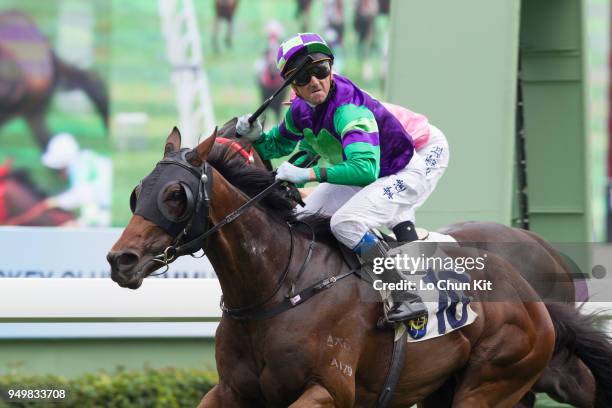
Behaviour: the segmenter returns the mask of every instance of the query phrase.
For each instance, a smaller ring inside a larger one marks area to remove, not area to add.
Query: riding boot
[[[392,323],[410,320],[427,315],[427,310],[421,299],[417,294],[405,291],[400,293],[388,294],[385,300],[392,305],[386,315],[386,321]],[[362,270],[366,271],[374,281],[375,280],[382,278],[374,272],[374,258],[385,258],[387,251],[386,245],[379,239],[373,231],[368,231],[362,238],[358,245],[353,250],[359,256],[362,263]],[[385,270],[382,277],[384,281],[388,283],[399,283],[404,279],[395,267]]]

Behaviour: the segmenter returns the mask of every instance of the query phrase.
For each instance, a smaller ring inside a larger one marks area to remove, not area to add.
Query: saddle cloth
[[[470,306],[470,299],[453,283],[469,283],[469,273],[460,273],[439,265],[448,266],[442,260],[449,262],[451,258],[446,255],[443,249],[438,246],[426,245],[427,254],[417,251],[421,261],[438,259],[437,267],[427,269],[418,273],[412,274],[400,268],[402,273],[407,281],[415,283],[417,290],[415,291],[423,300],[428,312],[428,316],[406,322],[402,322],[395,325],[395,338],[399,338],[407,331],[407,342],[413,342],[422,341],[441,336],[473,323],[478,316]],[[435,232],[429,232],[424,235],[421,231],[418,236],[426,238],[416,242],[445,243],[444,247],[457,242],[453,237]],[[408,243],[404,245],[390,250],[386,256],[390,257],[401,256],[405,255],[415,257],[414,243]]]

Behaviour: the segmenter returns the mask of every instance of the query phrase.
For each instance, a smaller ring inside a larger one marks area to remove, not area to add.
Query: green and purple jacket
[[[307,150],[319,154],[331,164],[328,168],[316,166],[314,170],[318,181],[336,184],[366,186],[381,177],[397,173],[407,165],[413,156],[414,148],[413,140],[400,123],[382,104],[341,75],[334,74],[333,78],[334,82],[327,100],[323,103],[314,107],[309,106],[302,98],[295,98],[281,123],[262,135],[253,145],[264,159],[283,157],[292,153],[299,141],[301,150]]]

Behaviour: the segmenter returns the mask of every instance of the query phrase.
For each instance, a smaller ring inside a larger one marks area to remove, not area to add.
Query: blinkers
[[[194,166],[188,162],[185,156],[191,149],[182,149],[177,152],[169,154],[157,164],[153,171],[134,188],[130,198],[130,207],[133,213],[141,216],[163,229],[174,238],[193,238],[205,232],[208,225],[209,200],[211,193],[211,168],[205,160],[200,166]]]

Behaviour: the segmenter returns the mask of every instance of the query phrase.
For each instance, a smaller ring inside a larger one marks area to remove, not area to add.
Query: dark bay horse
[[[376,329],[375,324],[382,310],[381,303],[360,301],[376,294],[362,281],[350,274],[345,280],[294,309],[265,320],[239,321],[224,315],[217,331],[217,360],[220,382],[201,402],[202,407],[251,407],[260,406],[331,407],[372,406],[381,388],[389,364],[393,333]],[[404,407],[423,400],[452,378],[456,378],[452,403],[458,407],[491,406],[514,406],[541,376],[553,353],[555,333],[560,340],[567,333],[556,332],[546,307],[512,264],[493,252],[489,252],[486,267],[472,277],[490,280],[504,298],[493,302],[488,293],[473,293],[472,307],[480,317],[468,327],[428,341],[409,344],[404,369],[390,407]],[[304,274],[299,280],[296,276],[312,244],[308,228],[295,224],[293,204],[284,198],[284,189],[279,189],[259,206],[253,207],[202,242],[219,278],[227,308],[245,307],[268,298],[265,307],[281,301],[294,283],[299,287],[348,271],[335,240],[320,234]],[[210,226],[215,226],[240,205],[272,183],[271,174],[254,167],[235,167],[209,156],[214,144],[214,135],[192,151],[180,150],[180,135],[176,129],[168,136],[164,155],[166,161],[178,161],[182,154],[187,162],[175,167],[212,168],[210,177],[200,179],[210,191],[208,211]],[[138,210],[108,255],[113,279],[123,287],[138,288],[145,277],[161,266],[154,259],[173,243],[174,237],[154,223],[138,215]],[[156,196],[159,211],[190,223],[188,209],[194,208],[182,179],[160,186],[161,192],[154,191],[155,182],[167,164],[160,163],[153,174],[143,182],[140,194],[146,197]],[[275,291],[284,267],[288,273],[279,290]],[[465,256],[463,248],[454,248],[450,256]],[[326,344],[329,336],[340,339],[332,348]],[[145,199],[137,205],[148,206]]]
[[[610,389],[610,370],[608,362],[612,357],[608,340],[604,334],[594,329],[589,316],[582,316],[572,307],[565,304],[573,305],[575,300],[572,273],[577,273],[567,259],[544,240],[530,231],[504,227],[496,224],[471,222],[452,225],[440,231],[451,235],[460,242],[470,242],[471,246],[477,245],[483,249],[497,254],[514,266],[545,301],[555,324],[558,332],[565,330],[569,336],[559,336],[552,359],[542,375],[517,407],[532,407],[535,403],[535,392],[545,393],[557,401],[579,407],[605,406],[605,389]],[[268,162],[264,163],[246,140],[235,138],[235,118],[223,125],[219,133],[224,139],[239,144],[240,148],[229,149],[214,145],[212,155],[222,154],[221,161],[233,161],[232,165],[246,165],[245,154],[240,155],[235,152],[241,149],[252,153],[254,167],[271,170]],[[425,400],[423,406],[442,407],[451,405],[455,383],[452,379],[434,394]],[[587,367],[587,363],[598,376],[598,382]]]
[[[48,208],[44,203],[46,195],[38,190],[31,181],[28,175],[25,171],[10,171],[10,165],[6,164],[0,167],[0,225],[41,226],[59,226],[75,219],[71,213],[55,208]]]
[[[18,11],[0,12],[0,126],[16,117],[23,117],[40,145],[44,150],[51,135],[45,121],[45,116],[54,92],[58,87],[67,90],[82,89],[90,99],[106,125],[108,120],[108,97],[105,84],[95,73],[83,70],[62,61],[53,51],[47,39],[30,19]]]
[[[239,0],[214,0],[215,16],[213,24],[212,39],[214,50],[218,52],[219,50],[218,38],[220,29],[220,22],[225,19],[226,22],[226,30],[225,43],[227,47],[232,47],[233,20],[238,1]]]
[[[300,30],[303,32],[307,32],[309,29],[309,18],[312,4],[312,0],[297,0],[296,5],[297,6],[295,16],[300,26]]]
[[[612,358],[608,341],[604,334],[594,329],[590,316],[581,315],[576,309],[564,305],[575,305],[574,276],[581,273],[571,260],[561,254],[547,242],[533,232],[514,228],[499,228],[498,224],[486,223],[461,223],[446,227],[438,232],[449,234],[459,241],[470,242],[470,246],[478,245],[482,249],[496,253],[514,266],[547,304],[554,323],[567,325],[568,330],[581,334],[568,336],[574,341],[558,342],[552,359],[542,375],[517,407],[527,408],[535,406],[535,393],[545,393],[558,402],[569,404],[578,407],[590,407],[595,406],[598,393],[602,395],[602,390],[609,386],[606,378],[610,378],[607,360]],[[450,406],[453,394],[453,382],[451,381],[435,394],[427,399],[430,406],[437,407]],[[224,138],[236,141],[245,149],[250,149],[248,142],[235,136],[236,118],[226,123],[219,132]],[[266,160],[265,167],[257,164],[263,162],[254,150],[255,165],[263,169],[271,170],[271,164]],[[599,374],[599,388],[585,361],[596,368],[592,370]],[[581,342],[591,342],[591,347],[582,347]],[[597,406],[606,406],[600,402]]]

